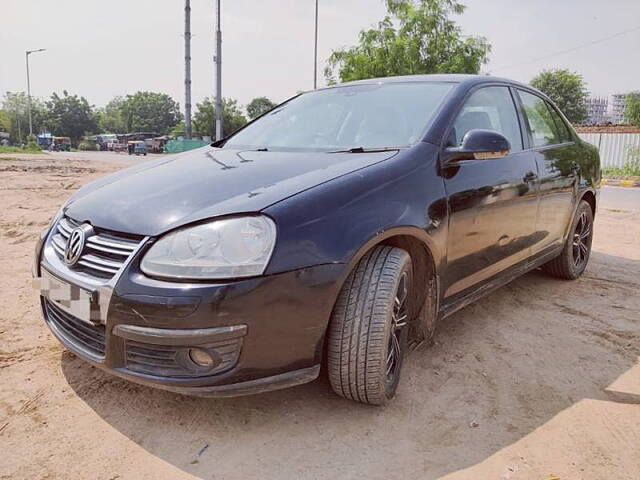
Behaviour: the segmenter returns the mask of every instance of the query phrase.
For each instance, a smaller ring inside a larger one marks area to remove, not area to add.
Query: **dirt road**
[[[265,479],[435,479],[554,479],[640,479],[640,210],[602,206],[596,217],[594,252],[586,274],[577,282],[557,281],[535,271],[451,317],[440,326],[434,347],[413,352],[408,358],[396,401],[386,408],[368,407],[343,400],[332,393],[325,378],[293,389],[237,399],[206,399],[185,397],[128,383],[97,370],[65,351],[46,329],[37,307],[37,295],[29,285],[34,240],[66,197],[82,184],[120,167],[116,164],[81,159],[63,160],[44,157],[40,160],[0,161],[0,259],[0,478],[41,479],[65,478],[128,479],[148,478]]]

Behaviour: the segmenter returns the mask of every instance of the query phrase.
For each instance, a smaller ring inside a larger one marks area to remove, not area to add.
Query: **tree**
[[[144,91],[138,92],[133,95],[127,95],[120,108],[124,121],[125,130],[128,132],[156,132],[160,134],[166,134],[176,125],[181,121],[182,117],[180,110],[179,104],[172,99],[168,94]]]
[[[98,111],[99,123],[100,130],[106,133],[126,133],[127,131],[123,109],[125,101],[123,97],[120,96],[116,96],[104,107]]]
[[[487,62],[490,45],[484,37],[471,36],[464,37],[459,26],[449,17],[454,14],[461,15],[466,7],[455,0],[386,0],[388,15],[374,28],[360,31],[359,44],[345,49],[333,51],[328,60],[328,64],[325,70],[325,77],[330,84],[335,83],[337,75],[342,82],[378,77],[414,74],[447,73],[479,73],[481,65]]]
[[[632,125],[640,127],[640,93],[631,93],[626,96],[626,107],[624,113],[625,120]]]
[[[583,124],[588,118],[588,114],[586,102],[588,94],[582,76],[566,69],[557,69],[553,70],[545,70],[531,80],[530,84],[547,95],[558,107],[572,124]]]
[[[210,98],[206,98],[195,106],[197,110],[193,118],[193,127],[194,131],[201,135],[215,136],[215,105]],[[247,120],[240,110],[236,100],[228,99],[223,99],[223,136],[226,137],[246,124]]]
[[[266,97],[256,97],[248,104],[246,108],[249,118],[253,120],[254,119],[272,109],[277,105]]]
[[[75,95],[69,95],[65,89],[62,96],[54,92],[46,103],[46,125],[52,134],[58,136],[67,136],[71,138],[73,142],[77,142],[81,137],[87,133],[96,132],[98,128],[97,121],[93,105],[89,104],[86,98]]]
[[[9,118],[10,123],[7,131],[9,132],[11,141],[14,143],[26,142],[29,132],[28,109],[28,98],[25,92],[20,92],[14,93],[10,92],[6,92],[3,98],[2,105],[3,110]],[[32,97],[31,102],[33,132],[37,133],[44,129],[45,109],[44,105],[39,99]]]
[[[9,132],[11,128],[11,118],[9,112],[3,109],[0,109],[0,132]]]

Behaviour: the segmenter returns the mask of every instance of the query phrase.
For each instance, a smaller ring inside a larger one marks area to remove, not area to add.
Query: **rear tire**
[[[593,213],[590,206],[587,201],[582,200],[578,206],[564,247],[560,255],[546,264],[542,266],[542,270],[552,276],[563,279],[572,280],[579,278],[586,268],[590,255],[593,236]]]
[[[328,332],[328,369],[331,386],[337,394],[352,400],[373,405],[384,405],[394,396],[398,385],[403,360],[407,347],[407,339],[410,310],[413,275],[410,255],[405,250],[388,246],[378,246],[366,254],[358,263],[345,282],[334,308]]]

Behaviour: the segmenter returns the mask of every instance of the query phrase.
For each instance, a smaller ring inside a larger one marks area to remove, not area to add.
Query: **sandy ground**
[[[314,383],[279,392],[234,399],[206,399],[186,397],[131,384],[103,373],[65,351],[47,330],[39,315],[36,293],[29,286],[34,239],[64,199],[82,184],[121,167],[115,162],[94,161],[79,156],[68,160],[47,155],[19,161],[0,160],[0,258],[0,478],[36,479],[69,478],[123,479],[156,478],[277,479],[394,478],[419,479],[639,479],[640,471],[640,209],[609,208],[603,203],[597,216],[593,256],[585,276],[576,282],[557,281],[535,271],[449,318],[440,326],[434,347],[414,351],[407,360],[397,399],[387,408],[371,408],[344,400],[332,394],[324,376]]]

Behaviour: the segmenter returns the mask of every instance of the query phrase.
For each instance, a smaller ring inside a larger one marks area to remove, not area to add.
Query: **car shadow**
[[[62,355],[62,370],[70,386],[104,421],[150,453],[189,474],[203,478],[361,478],[435,478],[477,465],[507,446],[512,445],[583,399],[640,403],[638,393],[616,398],[608,387],[636,364],[640,351],[640,330],[638,326],[640,261],[594,252],[587,272],[578,282],[554,280],[535,270],[443,321],[430,348],[420,348],[407,357],[397,398],[385,408],[371,407],[347,401],[333,394],[324,374],[315,382],[286,390],[246,397],[222,399],[188,397],[133,384],[104,373],[69,354]]]

